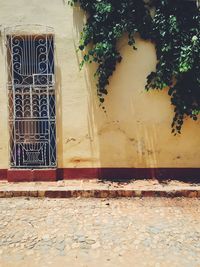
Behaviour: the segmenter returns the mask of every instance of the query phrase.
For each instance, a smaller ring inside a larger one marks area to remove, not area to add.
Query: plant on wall
[[[169,0],[167,1],[156,1],[154,2],[156,10],[152,25],[152,33],[151,39],[156,45],[158,63],[156,68],[156,72],[152,72],[148,77],[146,88],[149,89],[162,89],[167,87],[169,91],[168,92],[171,97],[171,103],[175,106],[174,110],[175,114],[172,124],[172,132],[176,133],[180,133],[184,118],[188,116],[196,120],[200,110],[200,13],[194,3],[180,0]]]
[[[147,78],[146,90],[167,88],[173,105],[175,114],[172,124],[172,133],[180,133],[184,118],[188,116],[196,121],[200,110],[200,14],[194,2],[179,0],[153,0],[149,1],[137,0],[72,0],[68,3],[73,5],[77,2],[87,15],[87,20],[84,26],[80,41],[79,48],[84,54],[81,68],[85,62],[97,62],[97,69],[95,75],[97,79],[97,93],[102,104],[109,89],[109,80],[116,68],[116,65],[123,59],[117,48],[117,41],[121,38],[124,33],[128,33],[128,44],[136,51],[135,42],[135,33],[139,33],[141,38],[155,42],[158,62],[156,67],[156,71],[151,73]]]

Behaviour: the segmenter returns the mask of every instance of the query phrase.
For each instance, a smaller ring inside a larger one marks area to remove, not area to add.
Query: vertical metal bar
[[[13,134],[13,139],[12,141],[14,145],[14,151],[15,153],[12,152],[13,154],[14,165],[16,165],[17,148],[16,145],[16,127],[15,123],[16,117],[16,102],[15,104],[16,98],[15,90],[14,77],[14,62],[13,53],[14,55],[13,46],[13,35],[11,35],[10,38],[11,55],[12,67],[12,80],[11,84],[13,93],[13,99],[12,103],[14,107],[13,117],[14,116],[12,119],[13,129],[14,133]]]
[[[33,103],[32,92],[33,88],[31,84],[29,88],[30,88],[30,117],[33,118]]]
[[[49,46],[48,48],[49,43],[48,41],[49,35],[48,37],[46,33],[46,59],[47,77],[46,82],[47,80],[46,89],[47,106],[47,112],[48,122],[46,126],[46,131],[48,128],[48,144],[49,142],[48,148],[49,152],[48,155],[49,161],[49,165],[51,165],[51,135],[50,127],[51,127],[50,117],[50,113],[49,111],[50,107],[49,96],[49,75],[48,77],[49,71],[48,67],[49,61],[49,51],[48,53]]]
[[[56,102],[57,104],[56,100],[57,96],[56,94],[55,87],[56,80],[54,80],[52,86],[53,86],[53,90],[54,98],[53,97],[54,105],[54,130],[55,150],[55,154],[54,152],[55,158],[55,166],[57,166],[57,140],[56,135],[57,137],[56,128]],[[55,39],[53,34],[52,37],[52,41],[51,43],[53,56],[52,61],[53,59],[53,65],[52,69],[53,75],[53,79],[55,79]]]
[[[24,43],[25,57],[24,67],[25,69],[23,74],[25,75],[23,76],[26,76],[28,71],[27,69],[28,67],[27,68],[28,64],[28,58],[27,43],[27,38],[29,37],[25,36],[24,39]]]

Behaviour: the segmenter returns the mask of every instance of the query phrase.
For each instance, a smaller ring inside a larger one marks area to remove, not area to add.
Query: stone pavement
[[[5,181],[0,181],[0,198],[19,197],[40,197],[59,198],[82,197],[87,198],[92,197],[101,198],[110,197],[108,198],[125,197],[200,197],[200,184],[177,181],[172,180],[170,181],[160,182],[157,180],[134,180],[127,182],[116,182],[102,181],[94,179],[92,180],[66,180],[54,182],[47,182],[9,183]]]
[[[7,267],[91,267],[106,266],[121,267],[126,266],[169,267],[200,267],[200,201],[196,198],[160,198],[92,199],[75,198],[71,199],[5,198],[0,200],[0,267]]]

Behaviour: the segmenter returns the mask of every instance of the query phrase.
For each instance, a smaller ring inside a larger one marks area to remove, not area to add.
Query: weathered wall
[[[106,99],[106,114],[98,107],[99,103],[96,97],[95,83],[93,79],[93,66],[88,67],[81,72],[79,70],[79,63],[80,59],[75,52],[84,17],[78,8],[76,10],[64,5],[64,0],[33,0],[29,3],[25,0],[0,0],[0,20],[1,30],[8,26],[32,24],[41,24],[53,27],[55,32],[56,51],[57,109],[58,167],[200,167],[200,124],[187,119],[184,126],[182,135],[174,137],[171,133],[170,127],[173,114],[173,108],[170,104],[170,100],[166,92],[153,92],[145,93],[144,88],[147,74],[155,68],[156,60],[154,45],[138,39],[137,43],[138,51],[134,52],[126,44],[126,37],[118,44],[124,58],[122,63],[118,65],[117,70],[110,81],[109,93]],[[8,125],[5,56],[5,47],[3,41],[3,31],[1,31],[0,65],[0,168],[7,168],[9,160],[8,151]]]

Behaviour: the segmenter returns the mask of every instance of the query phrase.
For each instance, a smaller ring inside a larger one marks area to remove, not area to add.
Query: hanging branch
[[[197,7],[199,0],[197,2],[188,0],[151,0],[147,1],[139,0],[123,0],[119,1],[113,0],[72,0],[67,2],[73,6],[76,2],[87,14],[87,20],[84,26],[79,45],[79,49],[84,53],[81,67],[86,63],[96,62],[98,67],[95,73],[97,80],[97,92],[101,105],[104,101],[104,97],[108,94],[109,86],[109,80],[116,68],[117,64],[121,62],[122,57],[117,48],[117,41],[121,38],[124,33],[128,33],[128,44],[136,51],[135,42],[135,33],[139,33],[142,39],[153,41],[151,42],[155,43],[158,61],[155,72],[152,72],[147,78],[146,90],[155,89],[161,90],[167,88],[168,92],[171,97],[171,102],[174,107],[175,115],[172,124],[172,132],[175,134],[180,133],[184,118],[188,116],[196,121],[200,110],[200,13]],[[152,18],[150,10],[153,6],[156,15]]]

